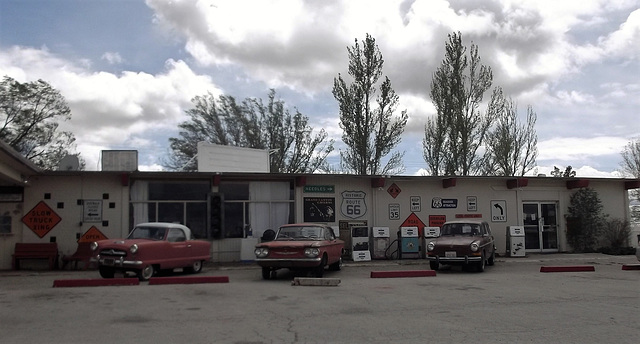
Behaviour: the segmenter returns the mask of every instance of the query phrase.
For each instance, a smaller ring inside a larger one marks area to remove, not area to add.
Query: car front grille
[[[100,255],[103,256],[108,256],[123,257],[127,255],[126,251],[122,250],[112,249],[107,249],[100,251]]]

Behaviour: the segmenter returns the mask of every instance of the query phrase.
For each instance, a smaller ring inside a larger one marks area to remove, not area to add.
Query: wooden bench
[[[21,269],[19,263],[21,259],[48,259],[50,269],[55,269],[58,265],[58,248],[57,243],[16,243],[14,253],[12,256],[12,269],[17,270]]]
[[[69,256],[65,255],[62,258],[62,269],[64,269],[68,263],[72,263],[74,269],[78,269],[77,268],[78,261],[83,263],[83,270],[86,270],[90,265],[91,261],[90,261],[92,257],[94,252],[90,249],[91,242],[79,242],[76,252]]]

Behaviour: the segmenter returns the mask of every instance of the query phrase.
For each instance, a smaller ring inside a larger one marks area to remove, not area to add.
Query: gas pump
[[[420,244],[418,227],[400,227],[399,236],[399,251],[398,255],[400,259],[405,259],[420,258]]]
[[[373,227],[372,236],[372,259],[386,259],[386,251],[389,246],[390,242],[389,227]]]

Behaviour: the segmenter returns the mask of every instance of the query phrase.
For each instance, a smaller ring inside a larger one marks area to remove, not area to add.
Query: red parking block
[[[626,265],[622,265],[622,270],[640,270],[640,264],[624,264]]]
[[[595,271],[595,267],[591,265],[581,265],[577,266],[543,266],[540,268],[540,272],[580,272]]]
[[[194,277],[163,277],[151,278],[149,281],[149,285],[179,284],[189,284],[212,283],[229,283],[229,279],[228,276],[196,276]]]
[[[53,287],[84,287],[107,286],[116,286],[135,285],[139,285],[139,280],[136,278],[115,278],[111,279],[78,279],[58,280],[54,280]]]
[[[436,276],[436,272],[433,270],[400,270],[398,271],[371,271],[370,278],[392,278],[413,277],[429,277]]]

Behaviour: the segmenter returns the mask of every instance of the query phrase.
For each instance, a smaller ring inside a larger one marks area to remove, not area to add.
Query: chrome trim
[[[318,257],[314,258],[288,258],[290,259],[284,258],[256,258],[257,263],[258,262],[319,262],[321,261],[321,257]]]

